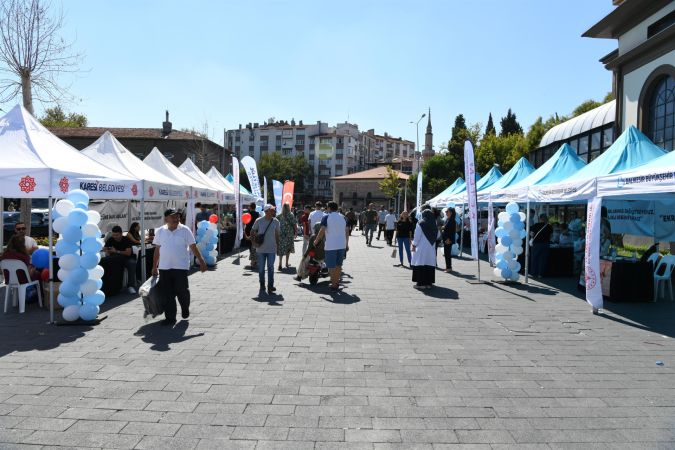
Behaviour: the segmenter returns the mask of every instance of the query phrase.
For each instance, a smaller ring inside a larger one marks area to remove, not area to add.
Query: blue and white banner
[[[256,163],[254,159],[250,156],[246,156],[241,160],[241,164],[245,170],[250,183],[251,191],[256,198],[262,198],[261,187]]]
[[[599,254],[600,250],[601,228],[601,212],[602,198],[596,197],[588,202],[587,213],[587,224],[585,246],[585,277],[586,301],[593,307],[599,309],[603,307],[603,301],[601,283],[600,261]]]
[[[494,212],[492,202],[492,198],[490,194],[488,204],[488,226],[487,239],[488,258],[491,265],[495,264],[496,258],[496,246],[495,237],[494,216]]]
[[[419,219],[421,217],[422,195],[423,177],[423,173],[421,167],[418,173],[417,181],[416,204],[416,215]]]
[[[275,203],[276,206],[279,211],[282,206],[283,190],[283,183],[277,180],[273,180],[272,182],[274,199]]]
[[[655,241],[675,242],[675,201],[669,200],[656,201],[640,200],[609,200],[605,199],[603,205],[607,207],[608,216],[612,229],[612,233],[654,237]]]
[[[477,234],[478,230],[477,204],[476,191],[476,178],[475,173],[474,150],[471,142],[467,140],[464,145],[464,157],[465,171],[466,189],[469,211],[471,238],[471,250],[473,260],[478,260],[478,238]]]
[[[243,229],[241,220],[242,213],[240,193],[240,173],[239,162],[237,158],[233,156],[232,161],[233,184],[235,203],[235,213],[236,231],[234,248],[239,248],[241,239],[243,236]]]
[[[266,177],[264,177],[264,179],[263,183],[264,183],[263,188],[264,204],[267,204],[269,200],[268,199],[268,185]]]

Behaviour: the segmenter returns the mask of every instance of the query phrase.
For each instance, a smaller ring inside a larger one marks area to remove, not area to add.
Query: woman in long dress
[[[416,225],[412,245],[413,256],[411,264],[413,273],[411,281],[416,282],[415,289],[430,289],[435,282],[436,256],[436,243],[439,233],[435,218],[433,212],[428,209],[422,212],[422,218]]]
[[[282,213],[276,217],[280,223],[280,236],[279,245],[277,251],[279,258],[278,270],[282,271],[282,259],[285,255],[285,260],[286,268],[290,268],[289,259],[290,253],[294,253],[294,239],[297,233],[297,223],[294,216],[290,210],[289,204],[285,203],[282,208]]]

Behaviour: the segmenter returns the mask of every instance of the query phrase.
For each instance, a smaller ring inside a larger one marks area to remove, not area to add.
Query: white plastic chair
[[[43,306],[40,286],[39,281],[31,281],[28,269],[25,263],[19,260],[14,260],[8,259],[6,260],[0,261],[0,268],[4,273],[5,269],[9,274],[9,281],[5,288],[5,292],[4,313],[7,313],[10,295],[12,290],[16,288],[18,292],[19,312],[24,314],[25,310],[26,289],[32,285],[36,286],[38,295],[39,307]],[[19,272],[23,272],[27,281],[26,283],[22,284],[19,282],[18,275]],[[15,301],[13,306],[17,306]]]
[[[663,291],[663,295],[665,298],[665,289],[666,283],[668,287],[670,300],[674,301],[672,282],[672,275],[675,268],[675,255],[667,255],[662,257],[657,266],[654,272],[654,303],[659,296],[660,289],[662,285],[664,286]]]
[[[661,258],[661,254],[658,252],[654,252],[656,253],[653,253],[648,257],[647,262],[653,263],[652,264],[652,266],[655,270]]]

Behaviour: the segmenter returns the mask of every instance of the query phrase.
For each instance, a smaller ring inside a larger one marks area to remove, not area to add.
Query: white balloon
[[[98,289],[98,285],[96,280],[94,279],[89,279],[82,284],[80,288],[81,291],[84,296],[90,295],[95,293]]]
[[[519,279],[520,274],[516,272],[512,272],[512,274],[510,278],[511,281],[518,281]]]
[[[69,226],[68,223],[67,217],[59,217],[53,221],[52,227],[55,232],[61,234],[62,234],[65,229]]]
[[[70,275],[70,271],[62,268],[60,268],[57,273],[57,276],[60,281],[64,281],[64,280],[68,279],[69,275]]]
[[[505,251],[502,256],[504,260],[508,262],[509,261],[513,260],[514,256],[512,252],[508,251]]]
[[[88,219],[87,223],[95,224],[95,225],[99,223],[101,219],[100,215],[97,211],[93,210],[88,210],[87,213]]]
[[[101,236],[101,232],[99,228],[95,223],[89,222],[82,227],[83,236],[86,237],[97,237],[97,238]]]
[[[510,238],[511,238],[513,242],[520,240],[520,233],[518,230],[512,229],[508,234]]]
[[[500,212],[498,215],[498,220],[500,220],[503,222],[504,222],[508,221],[510,216],[509,213],[505,212]]]
[[[78,319],[79,317],[79,310],[80,306],[78,305],[70,305],[63,309],[62,316],[64,320],[69,321],[74,321]]]
[[[514,202],[511,202],[506,205],[506,212],[511,213],[515,213],[519,212],[519,206],[518,204]]]
[[[74,210],[74,204],[69,200],[65,199],[62,199],[57,202],[56,203],[54,207],[55,211],[61,216],[64,217],[68,216],[68,215],[73,208]]]
[[[526,214],[524,212],[520,212],[518,213],[520,217],[520,221],[523,222],[526,220]]]
[[[508,260],[507,265],[508,263],[508,268],[512,270],[512,271],[516,269],[517,265],[519,265],[519,264],[516,260],[512,259],[510,260]]]
[[[59,267],[69,271],[74,269],[79,266],[79,256],[74,254],[67,254],[60,257],[59,262]]]
[[[498,278],[502,278],[502,273],[501,269],[497,268],[495,268],[493,272],[494,276]]]
[[[513,223],[509,221],[505,221],[507,222],[504,222],[503,227],[507,232],[510,232],[512,229],[513,231]]]
[[[508,247],[505,246],[501,244],[497,244],[495,247],[495,249],[496,253],[501,254],[502,254],[507,251],[508,251]]]
[[[104,273],[104,268],[99,265],[89,270],[89,279],[101,279]]]
[[[523,249],[522,246],[514,246],[512,245],[510,249],[515,255],[519,255],[523,253]]]
[[[217,225],[218,224],[209,222],[208,229],[212,230],[215,233],[217,230]]]
[[[206,240],[207,241],[211,239],[215,234],[212,229],[207,229],[204,234],[202,241]]]

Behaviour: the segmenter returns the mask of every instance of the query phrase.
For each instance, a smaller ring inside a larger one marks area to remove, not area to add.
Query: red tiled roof
[[[378,167],[364,171],[341,176],[335,177],[330,178],[336,180],[346,180],[369,179],[383,179],[386,177],[387,173],[386,167]],[[399,179],[406,180],[410,177],[403,173],[395,171],[398,175]]]

